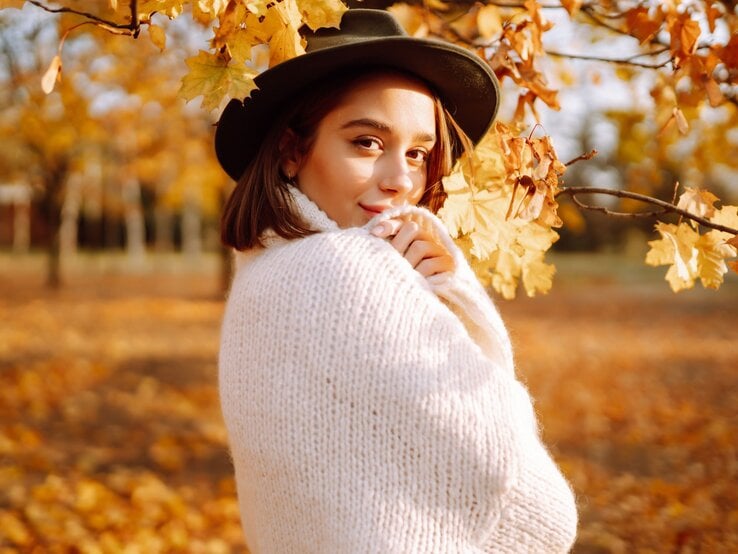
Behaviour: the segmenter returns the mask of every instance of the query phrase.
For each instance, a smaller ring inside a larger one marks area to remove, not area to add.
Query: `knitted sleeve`
[[[440,219],[426,209],[415,207],[404,207],[399,209],[388,211],[374,219],[367,228],[372,227],[383,220],[410,214],[417,219],[421,219],[435,231],[436,235],[452,255],[455,265],[455,271],[429,277],[427,281],[432,290],[441,298],[464,324],[470,336],[484,352],[493,358],[502,354],[505,359],[505,367],[514,372],[513,354],[507,331],[498,312],[489,296],[479,282],[464,255],[449,235],[448,231]]]
[[[221,351],[221,398],[239,485],[239,499],[250,549],[254,552],[481,552],[499,523],[530,447],[541,449],[528,392],[513,378],[510,358],[500,340],[490,338],[482,351],[459,319],[415,270],[385,241],[372,237],[363,228],[319,234],[269,250],[236,276],[224,321]],[[456,284],[437,293],[452,295]]]

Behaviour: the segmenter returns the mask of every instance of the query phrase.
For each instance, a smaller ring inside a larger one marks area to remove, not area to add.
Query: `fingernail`
[[[370,233],[374,235],[375,236],[382,236],[386,231],[385,225],[381,223],[372,228],[370,232]]]

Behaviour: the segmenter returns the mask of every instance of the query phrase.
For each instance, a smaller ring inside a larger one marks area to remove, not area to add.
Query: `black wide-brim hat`
[[[224,169],[234,180],[238,180],[257,152],[262,141],[277,114],[290,105],[290,100],[321,80],[347,69],[354,70],[363,66],[384,67],[409,73],[426,82],[439,97],[458,124],[476,145],[493,122],[499,105],[499,84],[489,65],[477,55],[461,47],[440,40],[411,38],[389,12],[383,10],[353,9],[345,12],[339,28],[321,28],[314,32],[306,32],[306,54],[290,59],[259,74],[254,80],[258,88],[245,99],[233,99],[227,105],[218,122],[215,135],[215,147],[217,158]]]

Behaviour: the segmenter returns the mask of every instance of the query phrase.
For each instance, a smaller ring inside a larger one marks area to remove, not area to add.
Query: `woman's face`
[[[364,225],[373,217],[386,209],[407,204],[416,205],[423,195],[427,178],[427,158],[436,141],[434,102],[429,90],[417,81],[393,74],[380,74],[360,81],[347,92],[343,100],[320,121],[309,151],[300,158],[287,161],[283,169],[289,174],[295,176],[299,189],[305,194],[342,228]]]

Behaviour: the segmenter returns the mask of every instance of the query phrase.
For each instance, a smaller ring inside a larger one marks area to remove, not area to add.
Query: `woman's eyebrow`
[[[370,127],[383,132],[390,133],[393,131],[392,127],[380,121],[369,118],[360,118],[358,119],[352,120],[342,125],[340,129],[345,129],[353,127]],[[413,139],[418,142],[435,142],[436,138],[434,134],[422,132],[415,135]]]

